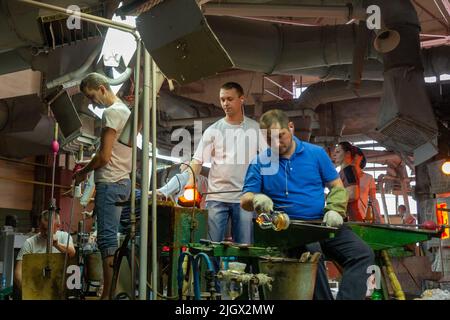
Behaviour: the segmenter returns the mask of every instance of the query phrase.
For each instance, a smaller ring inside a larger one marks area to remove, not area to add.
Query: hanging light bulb
[[[450,175],[450,160],[448,160],[444,162],[441,167],[441,171],[446,175]]]

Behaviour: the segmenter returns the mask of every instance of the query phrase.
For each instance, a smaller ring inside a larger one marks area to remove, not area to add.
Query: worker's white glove
[[[323,220],[323,224],[324,223],[329,227],[340,227],[343,223],[343,219],[341,215],[335,211],[331,210],[329,210],[329,212],[328,210],[324,216]]]
[[[274,210],[273,209],[273,201],[267,196],[263,194],[257,194],[254,196],[253,203],[253,207],[256,213],[269,213]]]

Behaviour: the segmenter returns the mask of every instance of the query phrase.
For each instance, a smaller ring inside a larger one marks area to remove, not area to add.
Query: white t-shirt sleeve
[[[67,244],[67,239],[69,236],[69,244],[72,245],[73,245],[73,241],[72,238],[67,232],[63,231],[58,231],[58,242],[64,246],[68,245]]]
[[[22,247],[17,256],[16,260],[19,261],[23,260],[23,255],[28,254],[34,253],[32,251],[32,247],[31,242],[27,239],[24,243]]]
[[[119,108],[111,107],[105,110],[103,114],[103,119],[104,127],[112,128],[113,129],[117,132],[121,131],[125,125],[126,121],[128,120],[128,116],[125,111],[120,110]]]
[[[211,159],[213,150],[213,140],[214,140],[208,129],[204,132],[204,133],[195,152],[193,156],[193,159],[197,160],[201,163],[211,163]]]

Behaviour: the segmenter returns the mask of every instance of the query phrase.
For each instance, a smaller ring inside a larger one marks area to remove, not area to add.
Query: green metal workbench
[[[400,226],[396,226],[385,224],[372,224],[355,222],[351,222],[346,224],[351,227],[353,231],[373,249],[375,253],[376,264],[381,267],[385,264],[382,257],[385,251],[385,258],[390,260],[389,257],[403,257],[409,254],[404,250],[404,246],[421,242],[427,241],[434,237],[440,238],[442,230],[428,230],[418,229],[414,227]],[[387,278],[382,272],[381,277],[381,291],[384,299],[389,299],[389,295],[387,287]],[[401,297],[397,298],[405,299],[404,294],[395,276],[395,280],[398,284],[398,289]]]
[[[261,229],[258,225],[254,224],[254,244],[251,246],[245,246],[229,243],[190,243],[188,247],[193,253],[204,252],[211,256],[220,257],[227,257],[231,256],[245,258],[258,258],[264,256],[282,256],[285,250],[302,246],[306,244],[323,240],[334,237],[338,229],[324,226],[319,223],[294,220],[287,230],[279,231],[275,231],[271,229]],[[440,237],[441,231],[422,230],[411,227],[394,226],[383,224],[377,224],[349,222],[345,224],[352,229],[355,233],[373,249],[379,258],[382,250],[387,250],[388,253],[397,251],[406,245],[429,240],[434,237]],[[385,278],[383,281],[384,298],[387,298]],[[381,259],[377,259],[377,263],[381,265]]]
[[[168,269],[168,285],[167,290],[168,296],[174,296],[177,292],[177,281],[178,261],[182,248],[187,246],[191,242],[198,242],[202,239],[207,238],[207,227],[208,215],[207,210],[203,210],[195,208],[186,208],[173,206],[170,202],[162,201],[158,201],[157,212],[157,217],[158,231],[157,240],[158,252],[160,252],[159,259],[168,256],[167,266],[162,266]],[[168,247],[170,252],[162,252],[163,247]],[[149,249],[151,246],[151,239],[149,236]],[[152,226],[149,223],[149,228]],[[160,267],[163,264],[159,263]]]
[[[353,229],[352,230],[374,250],[384,250],[401,247],[409,244],[413,244],[420,242],[427,241],[434,237],[440,238],[441,231],[437,231],[418,229],[411,227],[392,226],[385,224],[375,224],[352,222],[346,224]]]

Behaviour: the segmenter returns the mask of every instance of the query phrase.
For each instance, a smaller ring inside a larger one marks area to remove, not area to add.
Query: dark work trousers
[[[329,285],[323,255],[328,259],[337,262],[343,269],[343,273],[339,289],[337,296],[337,300],[364,300],[367,289],[367,279],[371,275],[367,273],[367,268],[374,263],[374,254],[372,249],[347,226],[343,226],[336,232],[335,237],[318,242],[305,245],[299,252],[297,247],[295,254],[291,249],[287,254],[298,257],[301,251],[322,252],[323,254],[318,265],[315,289],[314,292],[314,300],[331,300],[333,299]]]

